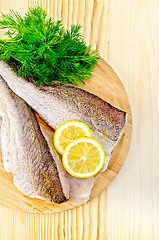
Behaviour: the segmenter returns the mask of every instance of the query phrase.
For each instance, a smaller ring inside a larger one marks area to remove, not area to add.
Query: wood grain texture
[[[120,80],[111,67],[101,58],[98,62],[93,72],[93,78],[84,85],[80,85],[80,87],[90,92],[95,94],[110,103],[114,106],[126,112],[127,114],[127,119],[126,128],[122,137],[113,151],[111,159],[108,166],[107,170],[102,173],[98,174],[95,181],[94,186],[91,192],[90,200],[98,195],[111,183],[118,173],[122,166],[124,162],[128,152],[130,144],[132,132],[132,121],[131,110],[128,98],[125,90]],[[59,204],[55,204],[45,201],[38,199],[33,199],[26,196],[22,193],[14,186],[13,182],[13,178],[11,173],[6,173],[3,167],[2,159],[0,155],[0,194],[0,203],[14,209],[20,210],[24,212],[31,213],[52,213],[64,211],[69,210],[74,208],[73,206],[67,203]],[[39,124],[51,132],[54,131],[37,115]],[[1,119],[0,121],[0,127],[1,125]]]
[[[132,109],[133,123],[133,134],[130,151],[124,164],[118,175],[109,187],[98,196],[83,206],[63,213],[57,214],[42,215],[36,214],[27,214],[10,209],[0,204],[0,239],[4,240],[13,239],[19,240],[23,239],[44,240],[60,239],[83,240],[93,239],[122,240],[159,240],[159,234],[159,159],[158,148],[159,128],[159,60],[159,0],[136,0],[132,1],[122,0],[86,0],[81,2],[84,7],[83,13],[79,12],[79,8],[80,0],[68,1],[68,10],[69,12],[64,21],[71,23],[71,19],[70,15],[72,15],[72,23],[77,23],[80,15],[84,18],[79,20],[84,23],[83,28],[83,33],[85,40],[99,50],[103,58],[106,59],[116,72],[124,84],[129,97]],[[32,0],[0,0],[0,11],[7,12],[12,8],[21,12],[25,12],[28,6],[36,3]],[[62,17],[62,7],[66,0],[47,0],[50,15],[55,19]],[[46,4],[46,0],[40,0],[40,4]],[[92,19],[97,18],[97,23]],[[97,7],[98,2],[100,6]]]

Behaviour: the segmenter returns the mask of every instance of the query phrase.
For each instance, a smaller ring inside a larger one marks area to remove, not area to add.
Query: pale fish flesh
[[[34,113],[24,100],[19,97],[11,90],[9,88],[1,76],[0,77],[0,116],[2,116],[1,139],[2,157],[5,170],[12,173],[15,186],[26,195],[32,198],[37,198],[50,201],[58,204],[67,201],[69,197],[69,184],[65,175],[62,164],[55,162],[54,157],[51,153],[48,145],[41,131]]]
[[[55,84],[51,86],[40,86],[36,87],[34,83],[26,80],[17,75],[13,69],[9,65],[2,60],[0,63],[0,74],[4,79],[12,90],[20,97],[24,99],[51,127],[56,130],[59,125],[66,121],[74,120],[81,121],[87,124],[90,128],[92,132],[95,139],[100,142],[105,151],[106,155],[105,166],[104,164],[103,171],[107,168],[109,160],[110,160],[112,151],[123,134],[125,129],[126,123],[126,112],[118,109],[113,106],[97,96],[82,89],[71,85],[63,85]]]

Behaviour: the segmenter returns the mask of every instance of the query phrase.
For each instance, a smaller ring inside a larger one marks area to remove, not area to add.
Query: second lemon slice
[[[75,140],[68,144],[64,151],[62,158],[63,162],[63,164],[67,172],[71,175],[78,178],[86,178],[91,177],[95,175],[100,171],[104,164],[105,160],[105,153],[101,145],[97,141],[92,138],[88,138],[84,137],[85,138],[80,138]]]
[[[78,138],[85,137],[87,137],[92,138],[93,136],[90,129],[89,128],[85,123],[79,121],[75,121],[75,120],[73,121],[68,121],[60,125],[56,130],[54,136],[54,145],[57,151],[61,154],[63,154],[65,147],[72,141]]]

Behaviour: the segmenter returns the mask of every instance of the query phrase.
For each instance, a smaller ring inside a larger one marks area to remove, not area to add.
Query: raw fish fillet
[[[90,128],[92,132],[95,139],[100,142],[105,151],[106,155],[105,166],[104,164],[103,170],[105,170],[111,157],[111,153],[114,148],[119,140],[122,136],[124,132],[126,124],[126,112],[123,111],[116,108],[97,96],[82,89],[71,85],[63,85],[55,84],[51,86],[40,86],[36,87],[34,83],[26,80],[16,74],[13,68],[3,61],[0,61],[0,74],[4,79],[12,90],[20,97],[24,99],[55,131],[58,126],[66,121],[74,120],[81,121],[87,124]]]
[[[66,174],[67,181],[69,182],[70,190],[69,194],[69,198],[68,203],[69,203],[74,206],[79,206],[87,202],[89,199],[91,192],[92,189],[94,185],[95,177],[87,178],[83,179],[74,177],[69,174]],[[56,160],[58,163],[62,161],[61,155],[57,152],[53,144],[52,138],[53,140],[54,133],[49,131],[42,127],[41,128],[42,132],[46,139],[50,148],[54,155]]]
[[[4,167],[7,172],[13,173],[14,184],[18,189],[26,195],[33,198],[37,198],[50,201],[58,204],[67,201],[69,197],[69,185],[61,163],[56,163],[47,143],[41,131],[36,118],[31,108],[27,105],[25,101],[16,95],[7,85],[0,75],[0,116],[2,116],[1,139],[1,147]]]

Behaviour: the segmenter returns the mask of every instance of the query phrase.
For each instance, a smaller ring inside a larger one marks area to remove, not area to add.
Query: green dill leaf
[[[82,37],[80,32],[81,26],[79,25],[72,25],[70,30],[65,30],[62,25],[62,21],[59,20],[55,22],[52,18],[49,18],[47,12],[41,6],[37,5],[37,6],[29,8],[28,12],[22,17],[18,12],[11,10],[9,14],[1,14],[0,19],[0,29],[7,29],[5,34],[9,39],[0,39],[0,60],[11,61],[15,61],[17,66],[17,73],[26,79],[34,78],[37,86],[39,83],[40,85],[51,84],[55,81],[58,81],[62,83],[72,83],[77,85],[81,82],[84,84],[86,80],[90,79],[95,65],[100,57],[96,50],[91,51],[91,46],[87,46]]]

